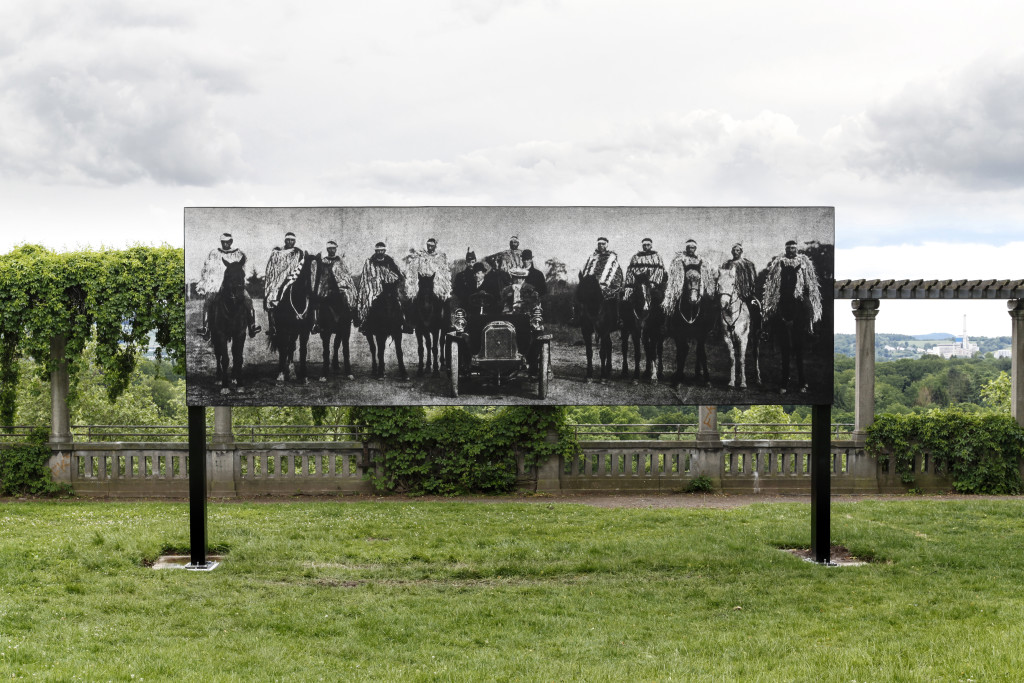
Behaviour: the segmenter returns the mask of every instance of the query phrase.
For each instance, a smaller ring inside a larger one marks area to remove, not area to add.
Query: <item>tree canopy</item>
[[[52,372],[65,359],[73,379],[88,341],[95,340],[95,362],[103,373],[111,400],[122,394],[130,383],[140,349],[148,346],[150,334],[178,371],[184,370],[184,256],[181,248],[134,246],[126,249],[54,252],[37,245],[22,245],[0,257],[0,424],[13,425],[20,357],[32,358],[44,373]],[[51,338],[64,337],[65,347],[62,357],[51,357]]]

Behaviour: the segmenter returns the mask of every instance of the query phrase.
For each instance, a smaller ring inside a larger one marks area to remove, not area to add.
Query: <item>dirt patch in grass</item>
[[[869,563],[873,559],[854,556],[845,546],[839,545],[830,545],[830,563],[840,566],[861,566]],[[814,559],[810,548],[783,548],[782,550],[805,560],[812,561]]]

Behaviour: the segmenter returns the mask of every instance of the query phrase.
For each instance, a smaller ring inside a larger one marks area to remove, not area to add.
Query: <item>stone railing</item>
[[[728,493],[771,494],[806,493],[810,491],[810,445],[808,441],[735,440],[709,444],[692,441],[631,441],[581,441],[581,454],[568,460],[548,463],[538,468],[526,468],[520,457],[518,482],[521,489],[551,492],[682,492],[695,477],[707,476],[715,490]],[[374,493],[367,474],[380,468],[380,446],[359,441],[328,442],[238,443],[208,450],[207,479],[211,497]],[[76,443],[50,458],[55,477],[71,484],[78,495],[130,498],[147,497],[184,497],[188,495],[187,443]],[[832,492],[839,493],[903,492],[910,488],[852,441],[832,441]],[[951,489],[951,480],[927,459],[915,465],[915,488],[924,491],[945,491]]]

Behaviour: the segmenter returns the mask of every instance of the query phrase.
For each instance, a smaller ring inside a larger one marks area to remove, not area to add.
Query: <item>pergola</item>
[[[878,313],[881,299],[912,300],[984,300],[1005,299],[1011,319],[1012,340],[1011,351],[1011,413],[1020,425],[1024,425],[1024,301],[1024,280],[934,280],[860,279],[856,280],[835,280],[834,287],[834,299],[851,299],[853,315],[856,319],[856,398],[854,439],[863,442],[867,429],[874,419],[875,353],[875,318]]]

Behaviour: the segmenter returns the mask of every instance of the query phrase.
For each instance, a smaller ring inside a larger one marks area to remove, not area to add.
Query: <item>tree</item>
[[[1011,377],[1007,372],[1000,372],[998,376],[985,384],[980,391],[982,398],[984,404],[999,412],[1010,413]]]
[[[44,377],[66,361],[72,383],[76,382],[86,344],[95,341],[95,362],[103,374],[107,396],[113,400],[128,388],[142,350],[149,346],[150,333],[154,331],[159,353],[167,356],[180,373],[184,368],[184,251],[168,246],[154,247],[136,246],[123,250],[105,250],[56,253],[37,245],[22,245],[0,257],[0,424],[9,426],[14,423],[21,357],[33,359]],[[51,358],[51,341],[57,337],[65,340],[64,354]]]

